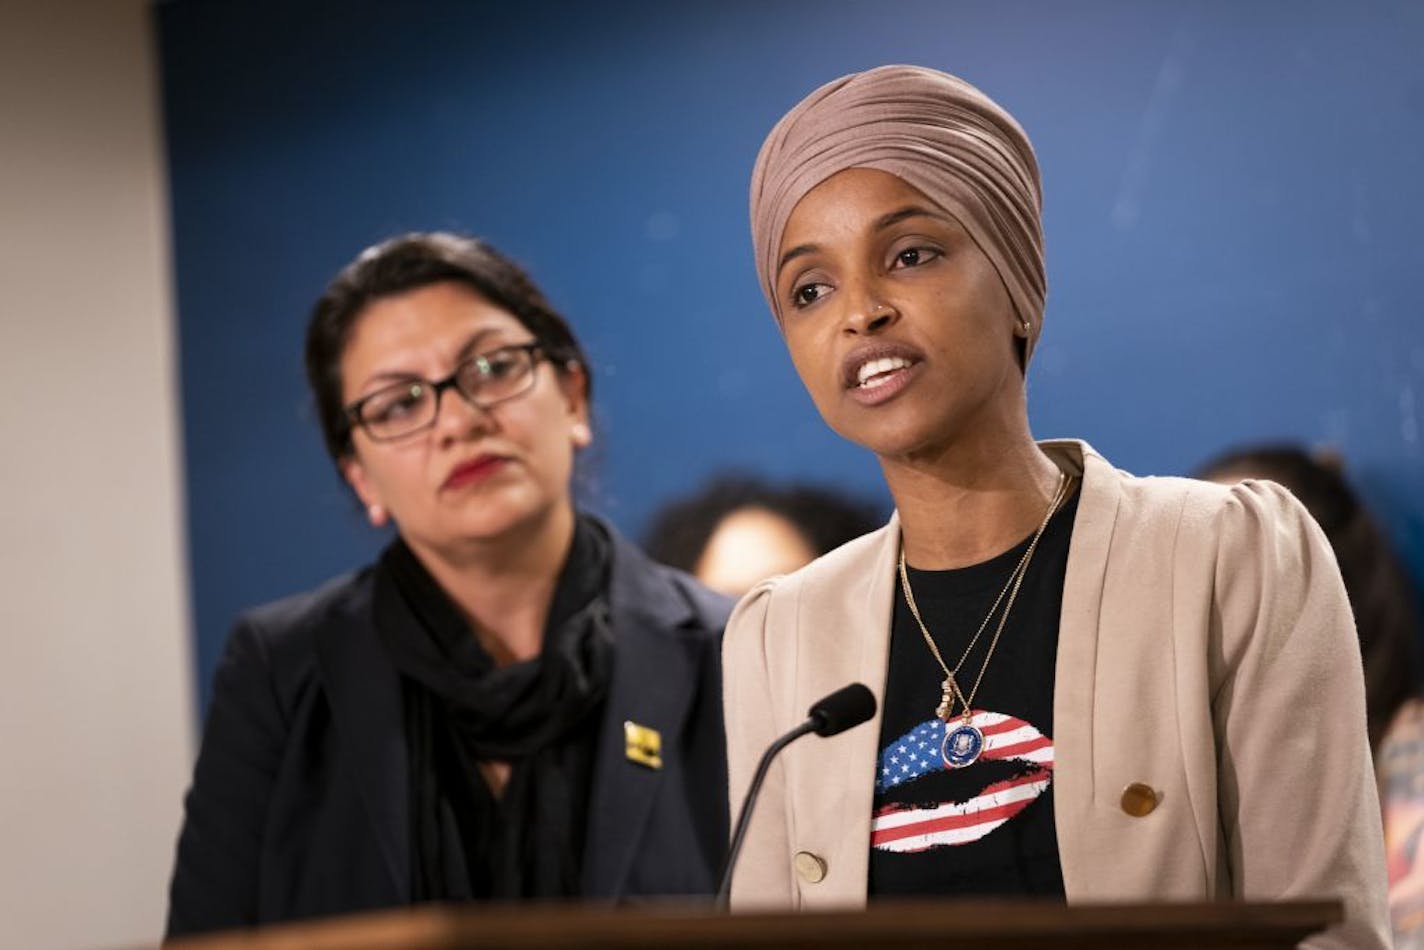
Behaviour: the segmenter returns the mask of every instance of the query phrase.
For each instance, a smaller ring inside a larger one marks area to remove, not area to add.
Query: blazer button
[[[819,883],[824,879],[827,873],[827,864],[824,859],[813,853],[805,851],[799,851],[794,858],[794,866],[799,876],[804,880],[810,883]]]
[[[1158,792],[1146,784],[1134,782],[1126,787],[1122,793],[1120,802],[1122,810],[1127,814],[1134,817],[1143,817],[1153,812],[1161,800]]]

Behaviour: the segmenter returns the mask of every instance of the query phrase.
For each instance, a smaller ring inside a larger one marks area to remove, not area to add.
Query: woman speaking
[[[819,696],[855,679],[870,685],[881,703],[874,722],[831,739],[790,747],[770,774],[732,885],[734,906],[827,907],[904,894],[1057,896],[1075,902],[1343,897],[1347,917],[1318,946],[1387,947],[1383,851],[1366,736],[1360,655],[1340,577],[1320,531],[1288,493],[1268,481],[1225,487],[1181,479],[1131,477],[1080,441],[1034,442],[1026,416],[1025,373],[1043,326],[1045,291],[1038,166],[1028,140],[1014,119],[967,82],[926,68],[889,66],[841,78],[813,92],[774,127],[758,155],[750,193],[757,272],[798,374],[828,425],[877,456],[897,510],[890,523],[788,576],[758,585],[736,609],[723,647],[731,800],[739,801],[760,752]]]
[[[588,363],[570,329],[518,267],[481,242],[444,233],[396,238],[366,251],[336,277],[314,309],[307,334],[306,365],[329,452],[375,526],[394,524],[396,536],[374,565],[311,592],[259,608],[239,619],[221,661],[177,851],[168,923],[169,935],[428,901],[710,893],[727,830],[717,644],[730,604],[676,571],[655,565],[601,521],[576,511],[570,489],[576,450],[590,443]]]

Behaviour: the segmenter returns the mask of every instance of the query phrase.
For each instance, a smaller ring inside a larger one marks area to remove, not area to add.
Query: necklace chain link
[[[940,704],[936,711],[939,718],[947,722],[952,719],[956,700],[963,708],[962,718],[966,724],[970,721],[972,704],[997,645],[1032,558],[1050,520],[1067,496],[1070,480],[1066,473],[1060,472],[1056,489],[1042,521],[999,594],[952,670],[946,664],[934,639],[923,620],[913,595],[907,572],[902,534],[898,563],[899,577],[906,602],[926,644],[945,675]],[[957,675],[1006,596],[1007,600],[981,666],[967,698],[958,683]]]

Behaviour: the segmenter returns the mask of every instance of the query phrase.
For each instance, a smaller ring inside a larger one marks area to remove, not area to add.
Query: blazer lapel
[[[375,838],[399,903],[410,900],[410,848],[408,824],[408,764],[400,680],[380,646],[366,597],[342,622],[326,624],[316,631],[317,661],[321,669],[344,761],[351,766],[351,778],[371,818]]]
[[[682,733],[691,697],[686,685],[699,680],[698,657],[691,653],[690,642],[672,634],[695,617],[681,592],[638,550],[610,529],[613,545],[609,596],[612,628],[617,643],[612,682],[600,734],[590,803],[583,875],[585,896],[593,898],[616,898],[623,893],[665,770],[629,761],[626,753],[625,722],[657,730],[661,734],[663,759],[679,754],[671,745]]]
[[[1065,577],[1055,674],[1054,701],[1055,762],[1054,781],[1055,822],[1063,874],[1070,902],[1083,896],[1072,892],[1072,882],[1093,879],[1090,872],[1074,864],[1084,852],[1080,838],[1092,827],[1091,816],[1094,794],[1094,684],[1098,661],[1098,633],[1105,573],[1120,501],[1120,487],[1116,471],[1086,443],[1066,440],[1041,445],[1066,472],[1082,475],[1079,504],[1072,533]]]
[[[852,682],[863,682],[876,697],[877,709],[873,719],[829,739],[807,738],[791,750],[795,772],[793,849],[810,851],[826,861],[828,872],[823,882],[800,889],[807,907],[858,905],[865,903],[875,774],[893,609],[895,566],[900,540],[898,515],[866,542],[867,549],[801,591],[795,634],[798,639],[798,714],[825,695]]]

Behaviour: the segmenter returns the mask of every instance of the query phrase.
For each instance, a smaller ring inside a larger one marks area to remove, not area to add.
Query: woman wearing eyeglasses
[[[1225,487],[1181,479],[1138,478],[1118,470],[1082,441],[1035,442],[1029,428],[1025,374],[1044,323],[1045,279],[1038,166],[1028,139],[1014,118],[966,81],[927,68],[887,66],[835,80],[810,94],[770,131],[752,174],[751,215],[757,273],[798,374],[828,425],[876,455],[897,510],[890,523],[786,577],[762,583],[742,601],[727,628],[724,658],[730,787],[737,802],[763,749],[823,693],[857,679],[877,693],[880,709],[870,725],[789,748],[770,772],[732,885],[733,906],[834,907],[901,895],[1030,896],[1074,902],[1261,900],[1331,896],[1344,900],[1345,920],[1309,946],[1388,947],[1381,830],[1367,743],[1361,662],[1342,581],[1321,531],[1283,488],[1264,481]]]
[[[307,370],[329,452],[374,526],[394,525],[396,536],[373,565],[311,592],[256,609],[238,620],[219,669],[178,847],[167,927],[171,935],[429,901],[602,898],[709,892],[724,845],[727,811],[716,647],[730,604],[679,573],[653,564],[603,522],[576,510],[570,487],[577,450],[590,444],[588,364],[571,330],[519,268],[482,242],[445,233],[396,238],[364,252],[336,277],[314,309],[307,334]]]

